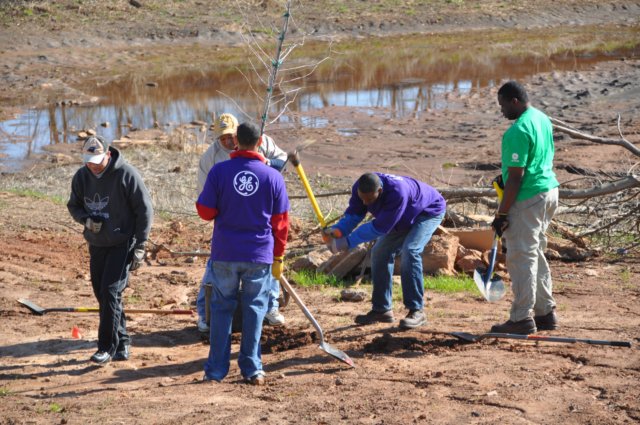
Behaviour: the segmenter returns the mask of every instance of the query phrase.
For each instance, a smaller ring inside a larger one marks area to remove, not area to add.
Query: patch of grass
[[[64,411],[65,410],[64,407],[54,402],[49,405],[49,411],[55,413],[60,413]]]
[[[392,301],[395,303],[401,302],[403,298],[402,293],[402,288],[401,284],[394,284],[392,288]]]
[[[4,397],[12,395],[12,393],[8,388],[4,387],[0,387],[0,397]]]
[[[59,205],[66,205],[67,200],[60,196],[56,195],[50,195],[36,190],[28,189],[8,189],[7,191],[16,195],[24,197],[47,200]]]
[[[625,268],[620,272],[620,276],[623,283],[629,283],[631,280],[631,272],[629,268]]]
[[[336,6],[336,12],[338,13],[345,14],[349,12],[349,7],[343,4],[341,4]]]
[[[173,215],[171,212],[164,210],[160,210],[156,211],[156,213],[160,218],[166,221],[170,221],[173,219]]]
[[[424,280],[426,290],[431,290],[442,293],[465,293],[480,294],[472,278],[463,275],[461,276],[446,276],[426,277]]]
[[[444,169],[456,168],[458,165],[457,163],[453,163],[447,162],[443,164],[442,167]]]
[[[131,305],[140,304],[142,301],[142,297],[139,295],[132,295],[125,298],[126,302],[126,304]]]
[[[302,287],[327,286],[337,288],[345,288],[349,283],[332,275],[328,275],[320,272],[307,270],[301,270],[293,273],[292,280]]]

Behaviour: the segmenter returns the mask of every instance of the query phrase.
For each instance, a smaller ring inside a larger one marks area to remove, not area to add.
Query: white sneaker
[[[285,321],[285,317],[281,314],[277,308],[272,308],[265,316],[265,320],[269,325],[274,326],[280,326],[284,325]]]
[[[205,319],[201,317],[199,317],[197,324],[198,331],[202,333],[208,333],[210,329],[208,324],[207,324]]]

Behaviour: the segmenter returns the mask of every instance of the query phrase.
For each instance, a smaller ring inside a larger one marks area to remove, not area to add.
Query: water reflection
[[[279,116],[278,123],[322,128],[330,123],[312,112],[328,106],[356,107],[366,111],[374,108],[383,109],[393,116],[419,115],[425,110],[449,108],[448,95],[452,93],[465,94],[498,84],[508,78],[518,79],[541,72],[583,69],[597,62],[638,55],[640,48],[636,46],[613,52],[576,54],[569,52],[547,56],[537,54],[488,58],[482,54],[460,58],[455,49],[435,57],[413,51],[400,52],[401,59],[388,60],[383,50],[338,57],[330,66],[319,67],[311,77],[302,80],[300,93],[289,108],[294,114]],[[92,127],[109,139],[120,139],[133,128],[150,128],[154,126],[169,129],[178,124],[197,120],[211,122],[215,113],[232,112],[244,120],[243,111],[258,117],[262,107],[251,87],[260,87],[260,81],[246,72],[242,75],[235,67],[168,76],[150,81],[143,76],[137,76],[96,87],[87,87],[85,91],[100,98],[99,102],[91,106],[51,106],[47,109],[30,111],[16,119],[0,123],[0,156],[9,156],[0,162],[0,171],[10,171],[19,168],[18,160],[27,159],[46,145],[75,142],[77,132]],[[280,106],[275,105],[269,115],[275,116]],[[341,134],[351,134],[348,128],[342,128]]]

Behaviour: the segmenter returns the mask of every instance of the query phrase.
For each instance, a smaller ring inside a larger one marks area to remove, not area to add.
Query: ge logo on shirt
[[[239,195],[244,196],[251,196],[257,192],[259,186],[259,182],[257,177],[254,173],[247,171],[242,171],[235,175],[233,180],[234,188]]]

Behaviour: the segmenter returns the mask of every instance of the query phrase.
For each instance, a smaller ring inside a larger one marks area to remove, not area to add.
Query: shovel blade
[[[34,313],[40,315],[44,315],[46,311],[42,308],[34,303],[26,299],[18,299],[17,301],[28,308],[30,310]]]
[[[502,299],[505,293],[505,286],[503,280],[498,275],[494,275],[491,279],[486,280],[486,271],[478,267],[474,272],[474,281],[480,292],[485,299],[490,302],[495,302]]]
[[[449,334],[461,340],[469,342],[476,342],[482,337],[477,335],[476,335],[465,332],[453,332]]]
[[[320,348],[328,354],[340,361],[341,361],[353,368],[355,368],[355,365],[353,361],[347,354],[340,350],[323,341],[320,343]]]

